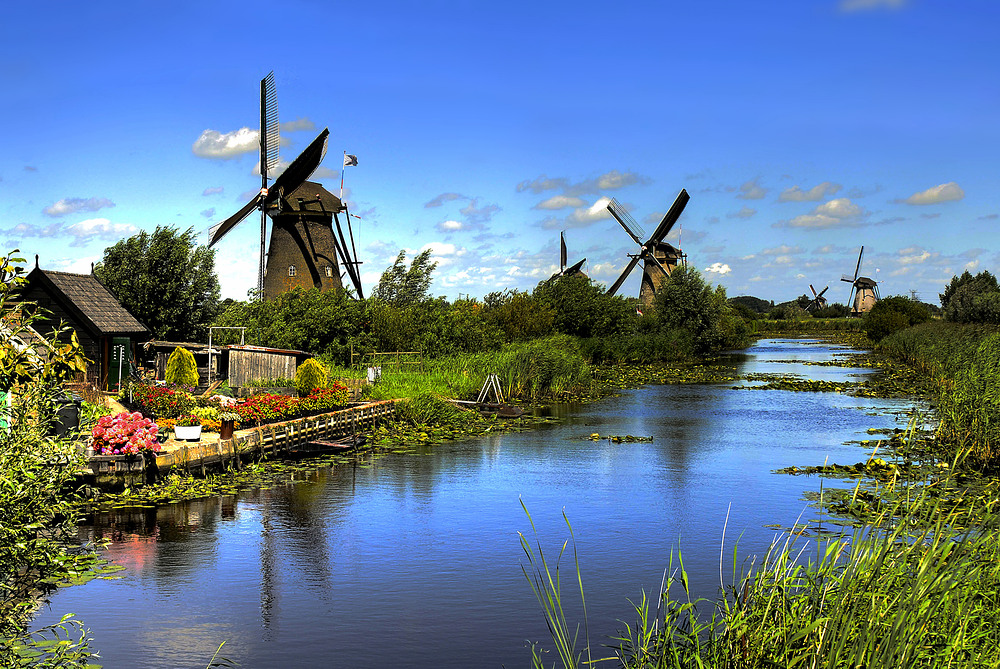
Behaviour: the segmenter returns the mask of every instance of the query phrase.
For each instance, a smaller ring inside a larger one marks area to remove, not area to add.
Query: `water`
[[[204,667],[221,641],[227,641],[222,653],[246,667],[528,667],[531,641],[547,642],[547,630],[521,569],[526,563],[517,532],[536,540],[521,504],[528,507],[547,557],[553,562],[569,533],[562,514],[572,522],[584,580],[592,641],[599,645],[633,614],[627,599],[657,591],[672,551],[681,548],[696,594],[714,598],[719,590],[720,549],[727,521],[726,572],[730,572],[732,546],[738,537],[741,555],[763,554],[775,534],[770,524],[788,525],[817,516],[802,499],[803,491],[819,489],[819,478],[774,474],[782,466],[858,462],[868,455],[857,443],[870,427],[893,427],[906,403],[824,393],[734,390],[729,384],[649,386],[567,412],[564,423],[533,431],[433,446],[413,454],[390,454],[313,473],[281,488],[109,516],[82,530],[85,536],[111,538],[107,556],[126,567],[122,577],[59,590],[35,624],[54,623],[63,613],[74,612],[91,630],[105,667]],[[842,349],[810,340],[763,340],[737,359],[740,373],[769,372],[836,381],[855,380],[868,370],[810,366],[801,363],[828,359]],[[653,436],[653,443],[612,444],[585,439],[590,433]],[[564,559],[567,589],[572,596],[572,550]]]

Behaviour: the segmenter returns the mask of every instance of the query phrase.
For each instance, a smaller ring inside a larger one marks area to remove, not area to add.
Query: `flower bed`
[[[241,425],[256,425],[329,411],[344,407],[348,403],[349,393],[347,387],[335,382],[330,387],[314,389],[311,394],[303,398],[298,398],[269,394],[253,395],[230,409],[240,415]]]
[[[111,416],[101,416],[92,430],[91,445],[96,455],[136,454],[143,450],[159,451],[160,447],[157,437],[159,426],[138,412],[124,412]]]

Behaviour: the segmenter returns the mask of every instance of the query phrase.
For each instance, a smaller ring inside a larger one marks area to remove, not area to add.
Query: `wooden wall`
[[[297,367],[296,356],[285,353],[251,350],[228,349],[228,373],[229,385],[234,388],[244,386],[254,379],[294,378]]]

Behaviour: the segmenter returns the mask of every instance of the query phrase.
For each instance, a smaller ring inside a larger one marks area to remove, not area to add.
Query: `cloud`
[[[797,216],[786,223],[777,223],[772,227],[830,228],[835,227],[856,227],[860,224],[859,220],[864,214],[864,210],[846,198],[837,198],[817,206],[811,214]]]
[[[533,180],[526,180],[519,183],[516,187],[516,192],[523,192],[528,190],[536,194],[549,190],[561,188],[565,188],[568,182],[565,178],[557,178],[551,179],[543,174]]]
[[[447,233],[467,230],[471,227],[461,221],[451,220],[447,220],[437,224],[436,228],[440,231]]]
[[[462,199],[467,199],[466,197],[457,193],[449,192],[447,193],[443,193],[437,196],[425,204],[425,208],[441,207],[446,202]]]
[[[215,194],[220,194],[224,192],[224,187],[220,186],[215,187],[209,187],[204,190],[202,194],[203,196],[207,196]]]
[[[210,219],[215,216],[216,208],[210,208],[200,212],[200,215],[208,219]]]
[[[758,178],[753,178],[755,179],[746,182],[739,187],[738,198],[752,200],[763,199],[766,195],[768,190],[760,186],[758,182]]]
[[[25,165],[23,169],[28,172],[36,172],[38,171],[37,167],[29,165]]]
[[[793,254],[800,254],[805,251],[797,245],[795,246],[782,245],[776,247],[768,248],[760,251],[760,255],[766,255],[777,256]]]
[[[493,215],[500,211],[500,207],[495,204],[487,205],[481,208],[477,208],[478,198],[473,198],[468,205],[459,211],[471,223],[483,223],[488,222],[492,219]]]
[[[204,130],[192,146],[192,151],[196,156],[212,159],[232,159],[244,154],[259,151],[259,131],[243,127],[235,131],[224,133],[208,129]]]
[[[68,198],[62,199],[43,209],[43,213],[51,217],[61,217],[70,214],[74,214],[83,211],[95,212],[103,208],[116,207],[115,203],[106,198],[101,198],[93,197],[88,199],[80,198]]]
[[[617,170],[612,170],[597,178],[597,186],[600,190],[617,189],[638,183],[642,180],[642,177],[631,172],[622,173]]]
[[[610,201],[608,197],[601,197],[589,207],[582,207],[575,210],[568,218],[569,221],[576,223],[578,227],[587,225],[611,216],[607,210],[607,206]]]
[[[743,206],[740,210],[726,214],[727,218],[732,218],[747,219],[753,216],[757,213],[757,210],[748,206]]]
[[[577,197],[572,197],[564,195],[556,195],[541,202],[534,206],[533,209],[556,210],[566,208],[577,208],[585,206],[586,202],[582,199]]]
[[[948,182],[914,194],[903,200],[897,200],[897,202],[913,205],[927,205],[964,199],[965,194],[962,188],[956,182]]]
[[[124,237],[129,236],[138,232],[138,228],[129,224],[116,224],[105,218],[95,218],[78,222],[65,228],[65,232],[75,239],[70,245],[74,247],[82,246],[93,239],[112,240],[116,241]]]
[[[881,9],[901,9],[907,4],[908,0],[840,0],[839,9],[844,12],[850,12],[867,11]]]
[[[995,220],[999,218],[1000,218],[1000,214],[994,213],[993,214],[989,214],[978,217],[977,221],[978,220]]]
[[[784,190],[779,196],[778,202],[795,202],[818,201],[835,194],[843,187],[839,184],[826,181],[804,191],[797,185]]]
[[[309,178],[311,180],[330,178],[338,177],[341,173],[330,168],[321,165],[315,170]]]
[[[281,122],[279,126],[281,132],[294,132],[299,131],[312,130],[316,128],[315,124],[309,119],[304,117],[293,121]]]
[[[716,262],[707,267],[703,271],[716,274],[723,275],[730,273],[732,271],[730,265]]]

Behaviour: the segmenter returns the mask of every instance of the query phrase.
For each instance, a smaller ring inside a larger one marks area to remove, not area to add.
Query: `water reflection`
[[[773,533],[765,524],[792,524],[803,511],[802,491],[817,480],[771,474],[776,467],[832,461],[853,462],[863,457],[850,441],[865,438],[866,428],[894,425],[887,412],[900,404],[834,394],[732,389],[730,383],[643,387],[563,414],[563,422],[533,431],[438,445],[298,474],[285,486],[157,508],[103,514],[81,533],[88,539],[111,539],[108,556],[128,567],[121,581],[100,581],[60,591],[40,625],[72,610],[92,629],[107,667],[204,666],[220,642],[227,639],[226,654],[246,667],[300,666],[411,667],[523,666],[530,657],[524,639],[545,640],[547,631],[519,568],[522,561],[517,532],[530,530],[519,504],[528,505],[545,548],[553,557],[566,536],[563,510],[575,528],[594,635],[611,634],[630,608],[625,598],[658,588],[672,548],[682,547],[696,595],[712,597],[718,592],[719,544],[724,523],[747,554],[765,551]],[[780,373],[863,374],[867,371],[810,366],[803,362],[830,358],[838,350],[820,343],[769,340],[726,362],[743,373],[780,366]],[[616,444],[587,438],[591,433],[653,436],[652,443]]]

